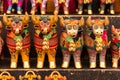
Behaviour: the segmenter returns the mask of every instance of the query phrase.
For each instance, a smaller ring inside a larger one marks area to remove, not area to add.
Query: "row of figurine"
[[[37,8],[40,8],[40,13],[42,14],[46,14],[46,5],[49,4],[48,10],[50,9],[54,9],[54,13],[58,13],[57,14],[59,13],[59,9],[61,5],[62,5],[64,12],[64,14],[69,14],[70,10],[75,11],[77,11],[72,9],[75,9],[76,5],[75,6],[75,1],[73,0],[30,0],[32,8],[31,9],[31,13],[36,13],[39,9]],[[8,14],[11,14],[12,11],[16,11],[14,10],[16,9],[17,14],[22,14],[22,11],[27,11],[28,7],[28,4],[29,0],[0,0],[0,7],[1,11],[2,11]],[[88,14],[93,14],[92,7],[93,0],[77,0],[78,6],[78,14],[82,14],[84,10],[84,5],[87,5],[88,6],[87,9]],[[109,10],[110,14],[115,14],[114,10],[114,6],[115,0],[100,0],[100,12],[98,13],[103,14],[104,14],[106,7],[106,5],[109,5]],[[24,10],[22,8],[23,6]],[[53,1],[53,5],[52,3]],[[17,5],[14,5],[15,4]]]
[[[19,79],[18,79],[13,76],[8,72],[7,71],[3,71],[0,75],[0,80],[42,80],[42,78],[38,73],[37,75],[34,71],[30,70],[26,72],[24,76],[20,75],[19,74]],[[52,73],[48,76],[45,76],[44,80],[67,80],[66,76],[62,76],[58,71],[55,71],[51,72]]]
[[[69,68],[70,56],[73,55],[74,59],[75,68],[82,68],[81,60],[80,56],[81,58],[82,47],[85,45],[88,51],[90,60],[90,68],[96,68],[96,56],[98,52],[100,55],[100,67],[102,68],[106,68],[105,57],[107,48],[111,46],[112,55],[112,60],[113,64],[112,67],[117,68],[118,66],[118,61],[120,57],[120,53],[119,49],[120,45],[120,28],[114,28],[116,27],[112,26],[112,37],[111,41],[108,41],[108,36],[107,32],[108,32],[107,27],[109,24],[109,19],[107,16],[103,19],[98,18],[94,19],[93,19],[89,16],[87,20],[85,22],[84,19],[82,16],[80,19],[71,17],[66,17],[60,16],[60,25],[61,25],[63,29],[61,33],[60,40],[60,44],[63,55],[63,62],[62,67],[65,68]],[[45,16],[37,15],[32,14],[31,19],[34,25],[35,32],[34,33],[34,44],[37,54],[37,68],[43,68],[45,55],[46,53],[48,56],[49,64],[49,68],[56,68],[56,52],[58,45],[58,37],[56,29],[57,25],[58,15],[54,14],[56,15]],[[28,22],[30,21],[29,15],[27,13],[23,16],[9,16],[8,18],[6,14],[3,15],[3,20],[5,27],[7,31],[6,41],[11,57],[11,62],[10,66],[11,68],[15,68],[17,67],[18,57],[19,53],[22,57],[23,65],[24,68],[30,68],[29,62],[29,58],[30,46],[31,45],[30,40],[30,35],[28,29],[27,31],[28,26]],[[86,31],[84,36],[83,34],[83,29],[84,23],[86,23]],[[0,40],[0,52],[2,49],[3,41],[1,37]],[[1,28],[2,26],[2,22],[0,26]]]

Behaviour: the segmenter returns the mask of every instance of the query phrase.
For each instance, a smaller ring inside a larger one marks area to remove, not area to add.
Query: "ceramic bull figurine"
[[[63,17],[60,17],[60,22],[62,27],[63,26],[65,28],[65,32],[64,30],[61,34],[60,46],[61,45],[63,56],[63,62],[62,67],[64,68],[68,68],[70,60],[70,56],[72,55],[74,59],[75,68],[82,68],[81,61],[81,57],[80,59],[83,45],[83,35],[82,31],[83,31],[82,27],[84,24],[84,20],[82,17],[80,20],[67,17],[65,20]]]
[[[88,14],[92,14],[92,4],[93,0],[78,0],[78,14],[82,14],[83,12],[83,8],[86,3],[88,7]]]
[[[112,27],[112,31],[111,29],[112,35],[111,47],[112,57],[112,64],[113,62],[112,67],[114,68],[118,68],[118,61],[120,57],[120,50],[119,52],[120,48],[120,28],[115,28],[113,25]]]
[[[49,55],[48,56],[49,64],[49,68],[56,68],[56,60],[55,62],[56,51],[58,44],[58,39],[56,31],[56,23],[58,19],[57,15],[51,16],[35,16],[33,13],[32,15],[32,19],[34,26],[35,30],[34,37],[34,44],[38,55],[37,60],[37,68],[43,68],[45,54]]]
[[[86,45],[90,60],[90,68],[95,68],[96,66],[96,57],[97,53],[99,53],[100,65],[99,64],[100,68],[106,68],[105,60],[106,52],[107,49],[109,45],[107,34],[107,27],[105,27],[109,24],[109,20],[106,16],[105,19],[101,20],[103,19],[96,19],[92,20],[91,17],[89,17],[86,22],[87,26],[87,28],[85,36],[85,45]]]
[[[22,8],[23,0],[7,0],[8,4],[8,8],[6,13],[9,14],[11,14],[12,9],[13,5],[13,4],[17,4],[17,14],[22,14]]]
[[[29,17],[27,13],[23,16],[16,16],[8,18],[7,17],[5,13],[3,16],[3,21],[6,26],[7,34],[6,41],[9,51],[11,55],[11,63],[10,67],[12,68],[16,68],[17,67],[18,57],[19,53],[22,57],[23,65],[24,68],[28,68],[30,67],[29,62],[29,57],[30,41],[30,35],[27,29],[28,25]]]
[[[110,10],[109,8],[110,14],[115,14],[114,9],[114,4],[115,0],[100,0],[101,2],[100,7],[101,5],[100,14],[104,14],[106,5],[109,4],[110,6]]]

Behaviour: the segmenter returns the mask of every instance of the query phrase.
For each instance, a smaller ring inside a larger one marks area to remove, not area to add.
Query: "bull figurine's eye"
[[[100,26],[100,29],[104,29],[104,26]]]
[[[70,25],[66,25],[66,29],[71,30],[72,28],[72,26]]]
[[[98,26],[97,25],[93,25],[93,29],[98,29]]]
[[[40,26],[44,26],[44,22],[42,20],[40,23]]]
[[[16,27],[16,23],[14,22],[12,22],[12,27]]]
[[[19,22],[18,25],[20,28],[22,26],[22,22]]]
[[[50,22],[49,21],[45,23],[47,24],[45,25],[50,26]]]
[[[73,28],[74,30],[78,30],[78,25],[74,25]]]

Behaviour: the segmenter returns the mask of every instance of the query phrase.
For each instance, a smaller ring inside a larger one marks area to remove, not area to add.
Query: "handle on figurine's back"
[[[0,79],[4,80],[2,79],[5,78],[8,80],[9,78],[10,80],[14,80],[16,79],[12,76],[10,76],[12,75],[8,72],[5,71],[0,74]],[[7,77],[4,77],[5,76]]]
[[[1,76],[8,74],[6,75],[11,76],[9,72],[2,72],[0,75]]]
[[[32,71],[27,71],[25,75],[29,75],[27,74],[32,73],[32,75],[34,75],[36,74]]]
[[[54,76],[56,73],[59,77],[60,76],[62,75],[57,71],[53,71],[50,76]]]

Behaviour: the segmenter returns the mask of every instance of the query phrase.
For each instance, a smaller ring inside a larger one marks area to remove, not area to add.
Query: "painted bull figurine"
[[[82,14],[83,12],[83,8],[86,3],[88,7],[88,14],[92,14],[92,4],[93,0],[78,0],[78,14]]]
[[[84,43],[83,42],[83,31],[82,33],[83,29],[82,27],[84,24],[84,20],[82,17],[80,20],[66,17],[68,18],[64,19],[62,16],[60,19],[61,27],[62,25],[65,29],[66,30],[61,33],[61,38],[60,45],[62,49],[63,57],[63,62],[62,67],[64,68],[68,68],[70,60],[70,56],[72,55],[74,59],[75,68],[82,68],[81,61],[81,57],[80,59],[81,55],[82,49]]]
[[[120,28],[115,28],[113,25],[112,27],[112,32],[111,30],[112,34],[112,38],[111,45],[112,59],[112,64],[113,62],[112,67],[114,68],[118,68],[118,61],[120,58],[120,50],[119,52],[120,48]]]
[[[114,4],[115,0],[100,0],[101,2],[100,7],[101,5],[100,14],[104,14],[106,5],[109,4],[110,6],[110,10],[109,8],[110,14],[115,14],[114,9]]]
[[[96,66],[96,57],[97,53],[99,53],[100,63],[100,68],[106,68],[105,60],[106,52],[107,49],[109,44],[107,34],[107,27],[105,27],[109,24],[109,20],[106,16],[104,20],[98,19],[96,19],[92,20],[91,17],[89,17],[86,22],[87,26],[87,28],[85,36],[85,45],[86,45],[90,60],[90,68],[95,68]]]
[[[22,14],[22,8],[23,0],[7,0],[8,4],[7,14],[11,14],[12,9],[13,5],[13,4],[17,4],[17,14]]]
[[[56,31],[56,23],[58,19],[58,16],[56,14],[53,16],[35,16],[33,13],[32,15],[32,19],[34,26],[35,30],[34,37],[34,44],[38,55],[37,60],[37,68],[43,68],[45,54],[49,55],[48,56],[49,62],[49,68],[56,68],[56,63],[55,59],[56,55],[56,51],[58,44],[58,37]]]
[[[7,18],[6,14],[4,14],[3,19],[4,24],[6,25],[7,33],[6,42],[10,52],[11,56],[11,63],[10,67],[12,68],[16,68],[17,67],[18,57],[19,53],[22,57],[23,65],[24,68],[28,68],[30,67],[29,62],[29,57],[30,41],[30,35],[27,29],[28,25],[29,17],[27,13],[26,12],[25,16],[16,16],[8,18]]]

